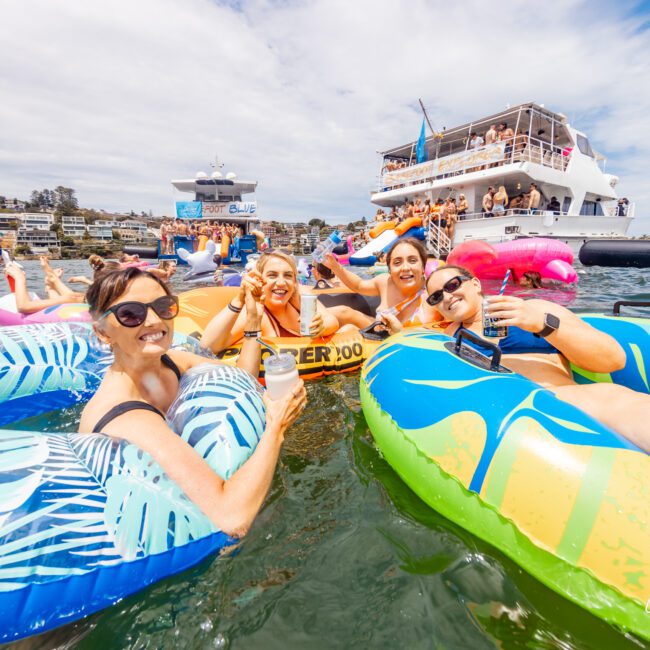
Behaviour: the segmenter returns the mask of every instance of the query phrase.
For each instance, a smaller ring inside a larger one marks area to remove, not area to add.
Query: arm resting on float
[[[269,421],[253,455],[225,482],[192,447],[169,428],[164,420],[152,412],[140,410],[130,412],[113,420],[104,430],[107,434],[125,439],[149,453],[165,472],[218,528],[227,534],[236,537],[242,537],[247,533],[264,501],[271,484],[284,435],[278,420]]]
[[[561,323],[557,331],[546,337],[547,341],[554,346],[573,364],[588,371],[598,373],[610,373],[624,368],[626,363],[626,354],[621,345],[611,336],[596,329],[565,308],[551,303],[546,303],[545,313],[552,313],[560,318]]]
[[[570,362],[590,372],[607,373],[622,369],[626,362],[625,352],[615,339],[591,326],[566,308],[546,300],[525,300],[512,296],[492,296],[488,298],[490,305],[489,315],[499,319],[499,324],[516,326],[533,333],[538,333],[544,329],[545,313],[553,314],[559,318],[560,324],[558,329],[546,337],[547,341],[558,349]]]

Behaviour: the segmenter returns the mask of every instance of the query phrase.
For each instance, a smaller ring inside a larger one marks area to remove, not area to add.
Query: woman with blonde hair
[[[492,212],[495,213],[499,212],[503,213],[505,211],[505,207],[508,203],[508,196],[506,190],[504,186],[499,186],[498,191],[493,197],[493,205]]]
[[[201,345],[214,351],[221,350],[240,341],[246,337],[258,336],[267,337],[300,337],[300,288],[296,264],[292,255],[279,251],[273,251],[261,255],[254,270],[244,276],[239,294],[210,321],[203,334]],[[310,337],[315,338],[333,333],[340,327],[336,316],[322,305],[317,302],[317,310],[310,324]],[[261,299],[258,307],[261,312],[261,330],[256,332],[246,331],[245,326],[248,317],[247,308],[244,301],[247,287],[251,288],[253,294]]]

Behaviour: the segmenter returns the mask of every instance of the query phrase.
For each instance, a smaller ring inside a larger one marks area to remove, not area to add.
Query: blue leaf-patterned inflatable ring
[[[149,456],[134,445],[100,434],[71,434],[0,430],[0,640],[9,641],[42,632],[80,618],[108,606],[158,580],[181,571],[232,544],[233,540],[216,528]],[[168,413],[169,425],[201,454],[216,472],[226,479],[252,454],[263,431],[265,418],[260,386],[252,376],[236,368],[206,364],[183,375],[177,398]],[[69,403],[94,391],[107,364],[107,353],[90,342],[88,329],[81,325],[58,325],[35,332],[49,337],[24,340],[31,327],[20,327],[20,334],[0,329],[0,370],[8,380],[0,382],[5,400],[2,410],[22,413],[29,390],[41,390],[40,407]],[[54,368],[51,373],[24,373],[19,367],[30,362],[37,368]],[[19,368],[12,375],[10,364]],[[55,402],[45,399],[55,393]]]

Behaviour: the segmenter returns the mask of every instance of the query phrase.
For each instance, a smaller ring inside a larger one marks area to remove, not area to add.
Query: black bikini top
[[[133,400],[118,404],[110,409],[96,424],[91,433],[100,433],[104,427],[117,417],[130,411],[137,410],[144,410],[154,412],[164,419],[165,415],[160,410],[148,403],[140,400]],[[181,373],[178,367],[166,353],[160,358],[163,364],[174,372],[180,382]]]

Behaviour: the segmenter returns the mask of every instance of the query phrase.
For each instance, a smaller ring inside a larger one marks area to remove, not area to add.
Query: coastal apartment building
[[[16,236],[16,246],[24,245],[28,246],[34,254],[47,253],[50,248],[59,249],[59,241],[56,233],[52,231],[40,229],[40,228],[29,229],[22,227],[18,229]]]
[[[135,232],[139,238],[143,238],[147,235],[147,227],[146,223],[134,220],[124,220],[122,221],[114,220],[112,221],[108,221],[102,222],[103,225],[120,230]]]
[[[51,213],[15,213],[21,217],[21,228],[28,230],[49,230],[54,223],[54,215]]]
[[[86,227],[85,218],[78,216],[72,216],[66,215],[61,217],[61,225],[64,236],[75,238],[82,238],[86,232]]]
[[[90,237],[94,239],[105,241],[113,240],[113,229],[101,222],[97,222],[97,223],[87,226],[87,231]]]

